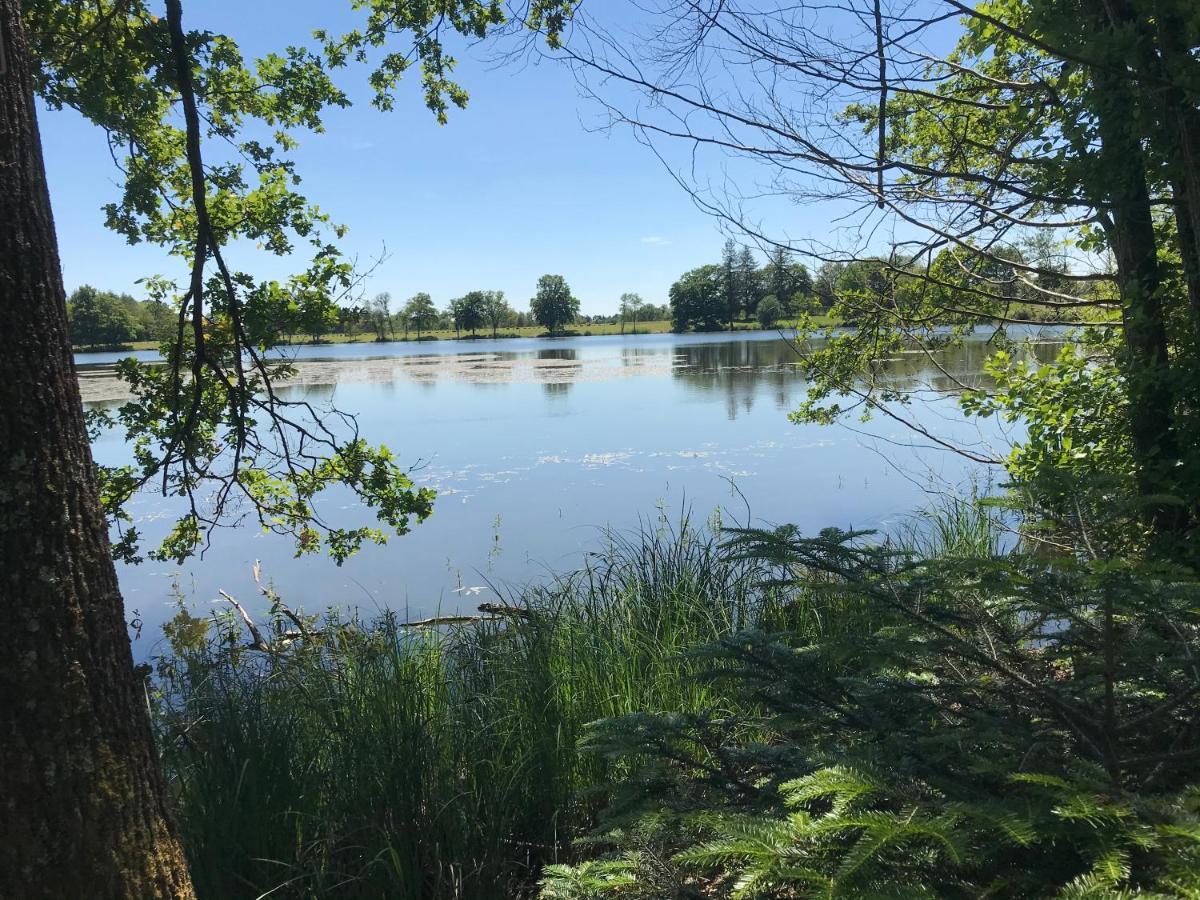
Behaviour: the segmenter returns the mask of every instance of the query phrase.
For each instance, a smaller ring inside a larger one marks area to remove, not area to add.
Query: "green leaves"
[[[572,295],[568,284],[561,275],[544,275],[539,278],[535,297],[531,301],[531,312],[536,322],[546,328],[552,334],[562,331],[566,326],[572,324],[578,316],[580,307],[579,300]]]
[[[388,109],[400,78],[414,60],[420,63],[426,105],[444,122],[449,104],[465,106],[467,92],[450,78],[455,61],[443,46],[444,37],[482,38],[506,22],[499,1],[455,0],[435,3],[381,0],[351,4],[365,16],[364,26],[338,38],[318,32],[319,49],[290,46],[248,61],[234,36],[187,28],[183,4],[168,0],[168,16],[160,19],[145,0],[31,0],[23,4],[41,95],[51,108],[72,107],[105,131],[122,175],[119,197],[105,206],[105,223],[132,243],[149,241],[190,266],[192,278],[182,287],[163,277],[152,282],[155,299],[177,316],[161,351],[166,365],[120,365],[134,399],[97,425],[122,429],[137,461],[134,467],[100,472],[105,508],[123,530],[115,549],[124,560],[137,559],[137,530],[128,528],[123,505],[135,491],[152,485],[187,507],[155,556],[180,561],[204,547],[215,529],[251,517],[264,529],[292,536],[300,554],[326,548],[339,563],[366,541],[381,542],[429,516],[433,492],[417,488],[386,447],[372,447],[358,436],[351,417],[284,398],[276,389],[294,370],[266,354],[284,333],[304,332],[318,340],[337,323],[339,308],[363,276],[336,246],[346,230],[304,195],[292,154],[303,132],[323,131],[325,111],[350,103],[330,73],[379,49],[383,54],[370,77],[377,105]],[[131,338],[120,311],[91,294],[77,303],[77,341],[117,344]],[[317,507],[318,497],[331,490],[347,491],[373,510],[379,527],[326,522]],[[573,0],[538,0],[528,7],[529,26],[557,42],[573,8]],[[253,259],[238,264],[250,246],[262,253],[299,260],[299,272],[282,282],[257,278]]]
[[[741,697],[731,718],[644,713],[597,724],[595,748],[633,771],[628,783],[641,786],[640,807],[650,819],[679,822],[681,830],[661,837],[655,853],[671,858],[677,881],[697,883],[717,897],[1070,897],[1165,896],[1200,877],[1195,726],[1193,658],[1200,605],[1194,572],[1112,559],[1085,562],[1039,554],[964,553],[968,540],[940,539],[947,552],[920,554],[833,529],[811,538],[782,529],[735,531],[727,547],[734,559],[753,560],[775,574],[766,582],[781,600],[780,616],[688,654],[709,668],[699,676]],[[618,853],[631,846],[619,828],[609,835]],[[623,805],[618,822],[624,827],[632,811]]]
[[[356,0],[355,7],[366,12],[366,21],[358,28],[336,37],[321,29],[314,36],[322,42],[324,56],[331,67],[340,68],[354,62],[372,62],[369,83],[374,92],[373,104],[382,110],[393,109],[399,83],[412,66],[418,66],[424,102],[443,125],[448,121],[450,107],[465,108],[469,97],[465,88],[452,78],[457,61],[446,49],[444,38],[450,34],[478,40],[506,24],[540,33],[551,47],[557,47],[578,0],[535,0],[524,7],[524,21],[509,22],[502,0],[440,0],[436,4],[406,0]],[[404,50],[388,49],[397,41],[409,45]],[[370,61],[376,51],[383,51],[377,59]]]
[[[718,330],[726,320],[728,311],[725,301],[724,271],[717,265],[705,265],[684,274],[669,289],[672,314],[673,330],[680,332],[693,328],[706,331]]]

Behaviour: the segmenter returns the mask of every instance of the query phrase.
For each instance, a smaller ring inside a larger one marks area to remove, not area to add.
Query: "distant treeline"
[[[540,277],[528,311],[514,309],[500,290],[472,290],[438,308],[429,293],[420,292],[398,305],[386,291],[354,304],[340,304],[327,297],[278,285],[247,303],[246,324],[262,345],[276,344],[296,335],[305,335],[316,343],[329,336],[374,335],[378,341],[415,337],[420,339],[434,332],[455,332],[456,336],[499,335],[502,329],[544,328],[551,334],[563,334],[574,326],[611,325],[636,331],[638,323],[670,319],[670,306],[649,304],[633,293],[621,295],[618,312],[605,315],[583,315],[567,282],[560,274]],[[177,308],[160,300],[140,301],[128,294],[103,291],[85,284],[69,296],[68,309],[74,345],[91,349],[125,346],[135,342],[168,340],[178,329]]]
[[[586,315],[579,313],[579,303],[562,275],[545,275],[540,278],[528,311],[519,311],[508,303],[503,290],[474,290],[452,300],[439,310],[428,293],[420,292],[409,299],[398,309],[393,310],[391,294],[380,293],[364,305],[346,311],[359,331],[374,331],[378,340],[414,335],[419,339],[428,332],[453,330],[458,337],[465,333],[475,337],[481,331],[496,336],[505,328],[544,327],[550,334],[561,334],[572,326],[604,324],[635,328],[638,322],[661,321],[670,318],[670,307],[646,303],[638,294],[626,293],[620,299],[618,312],[612,314]]]
[[[767,329],[801,313],[825,313],[851,325],[863,310],[896,309],[911,314],[922,307],[953,308],[956,297],[960,299],[964,316],[990,313],[998,319],[1047,322],[1074,321],[1081,310],[1066,302],[1059,307],[1029,306],[1040,292],[1053,291],[1067,299],[1074,297],[1103,301],[1104,282],[1080,282],[1070,278],[1067,261],[1061,250],[1037,242],[1024,250],[1010,250],[1008,262],[993,261],[989,272],[968,271],[953,250],[942,251],[929,266],[913,260],[868,257],[844,262],[826,260],[812,273],[785,248],[775,248],[761,267],[751,249],[727,240],[720,262],[701,266],[682,275],[669,289],[671,318],[675,332],[732,329],[735,322],[752,320]],[[970,289],[971,279],[986,277],[1004,296],[990,310],[981,310]],[[1039,274],[1030,277],[1023,270],[1035,263]]]
[[[399,304],[386,292],[354,304],[340,304],[325,296],[276,284],[247,305],[246,321],[265,346],[302,334],[317,342],[331,335],[373,335],[377,341],[426,336],[453,331],[456,336],[500,335],[503,329],[544,328],[549,334],[563,334],[575,326],[610,325],[636,330],[638,323],[669,320],[675,332],[731,330],[737,322],[752,321],[768,329],[804,313],[823,313],[852,324],[860,311],[893,308],[911,314],[925,304],[949,309],[960,292],[965,298],[976,272],[966,273],[953,253],[947,250],[927,267],[897,259],[865,258],[845,262],[825,261],[813,273],[783,248],[775,248],[762,265],[751,249],[728,240],[719,262],[689,270],[670,286],[668,304],[656,305],[633,293],[622,294],[616,313],[585,316],[563,275],[542,275],[527,311],[514,309],[500,290],[472,290],[439,308],[428,293],[420,292]],[[177,326],[176,311],[168,303],[100,290],[86,285],[73,292],[68,303],[74,344],[87,347],[116,347],[139,341],[158,341],[172,336]],[[997,318],[1069,321],[1079,312],[1067,302],[1060,307],[1021,304],[1038,291],[1052,290],[1066,297],[1103,288],[1069,279],[1065,259],[1057,263],[1062,277],[1056,281],[1044,247],[1012,252],[1012,265],[995,264],[987,276],[995,285],[1008,285],[1009,302],[993,310]],[[1036,257],[1039,273],[1032,285],[1021,271],[1022,264]]]
[[[98,290],[85,284],[72,293],[68,301],[68,314],[73,341],[77,346],[94,347],[118,347],[136,341],[156,341],[166,339],[175,331],[177,319],[176,312],[166,303],[156,300],[140,301],[130,295]]]

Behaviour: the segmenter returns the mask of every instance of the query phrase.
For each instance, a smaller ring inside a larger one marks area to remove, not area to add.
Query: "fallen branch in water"
[[[482,622],[499,620],[503,617],[496,615],[449,615],[434,617],[402,623],[400,627],[414,629],[452,625],[476,624]]]
[[[251,635],[252,640],[247,644],[247,648],[269,653],[280,652],[293,642],[301,638],[310,640],[321,635],[321,632],[311,630],[281,602],[276,605],[298,626],[297,630],[278,632],[273,641],[267,641],[253,620],[245,609],[234,597],[224,590],[219,590],[218,593],[237,610]]]

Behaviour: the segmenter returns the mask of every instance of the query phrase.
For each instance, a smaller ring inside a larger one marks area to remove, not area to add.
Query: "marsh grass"
[[[927,558],[994,559],[1007,553],[1013,548],[1015,529],[1006,525],[1006,519],[1011,517],[1000,507],[974,497],[947,496],[907,519],[892,537],[897,546],[918,556]]]
[[[292,641],[297,620],[280,604],[260,627],[270,651],[249,648],[243,624],[231,614],[202,622],[183,613],[167,628],[173,650],[158,661],[153,704],[166,772],[175,789],[195,883],[202,898],[297,897],[488,898],[530,896],[544,865],[577,859],[579,839],[592,829],[627,772],[586,747],[590,723],[634,713],[745,715],[726,680],[695,677],[702,664],[692,652],[747,627],[790,633],[794,639],[877,627],[861,604],[835,591],[784,592],[777,562],[732,551],[734,544],[686,522],[671,528],[660,520],[631,535],[608,534],[580,570],[513,593],[471,625],[413,628],[389,613],[369,621],[333,612],[299,621],[308,637]],[[958,508],[939,511],[907,535],[931,548],[977,548],[986,544],[988,521]]]
[[[580,748],[587,724],[631,712],[720,710],[728,701],[711,682],[695,679],[686,653],[760,617],[773,595],[761,587],[764,571],[754,561],[725,559],[715,538],[686,524],[646,530],[632,537],[607,535],[605,552],[591,556],[582,570],[508,597],[501,615],[466,626],[412,629],[389,614],[368,622],[330,612],[308,625],[313,637],[263,651],[246,648],[246,636],[232,616],[172,629],[174,652],[158,661],[156,712],[166,770],[178,793],[182,824],[198,890],[205,897],[314,896],[425,898],[518,897],[534,883],[542,865],[571,858],[573,840],[592,827],[616,772]],[[280,614],[263,632],[277,636],[292,625]]]

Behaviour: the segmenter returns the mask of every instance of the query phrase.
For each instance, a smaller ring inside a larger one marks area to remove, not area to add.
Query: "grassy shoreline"
[[[333,614],[302,620],[313,638],[293,642],[281,636],[297,625],[282,607],[259,630],[272,650],[248,649],[242,623],[232,615],[205,621],[182,614],[167,629],[174,652],[158,661],[154,709],[164,766],[179,801],[183,832],[199,896],[320,896],[479,899],[533,895],[544,866],[580,858],[574,842],[593,829],[624,771],[585,749],[589,722],[647,711],[699,712],[734,702],[725,690],[699,679],[686,654],[752,623],[764,625],[775,612],[762,565],[724,558],[713,534],[664,523],[626,541],[614,535],[587,568],[508,598],[472,621],[411,626],[389,615],[368,622]]]
[[[321,346],[335,344],[430,343],[451,341],[468,344],[493,339],[490,331],[481,331],[474,335],[458,335],[451,329],[423,332],[419,340],[414,332],[407,335],[400,333],[381,342],[374,333],[334,334],[324,336],[318,344],[305,336],[290,336],[280,342],[279,346]],[[624,331],[620,325],[608,324],[582,325],[557,337],[631,336],[671,333],[671,321],[640,322],[636,327],[628,326]],[[158,341],[136,341],[114,347],[73,347],[74,352],[78,354],[154,350],[160,345]],[[507,328],[497,333],[495,339],[552,337],[540,325],[517,328]],[[786,331],[794,326],[795,322],[781,322],[776,329],[763,329],[756,321],[735,322],[734,332],[752,332],[781,329]],[[813,318],[819,326],[837,326],[841,321],[827,315]],[[688,332],[700,334],[707,333],[718,334],[724,332]]]
[[[710,531],[653,520],[631,537],[609,534],[581,570],[515,592],[477,614],[414,622],[294,613],[272,594],[270,620],[247,629],[234,611],[207,621],[182,613],[166,628],[171,645],[147,685],[163,766],[174,795],[198,897],[610,900],[782,900],[809,896],[1067,898],[1197,896],[1200,891],[1200,811],[1191,756],[1160,762],[1155,754],[1195,687],[1176,684],[1176,665],[1191,671],[1200,587],[1194,574],[1061,558],[1004,549],[1005,526],[984,504],[949,500],[886,537],[828,529],[809,538],[793,529]],[[1114,732],[1124,755],[1119,781],[1106,778],[1094,745],[1070,723],[1113,706],[1140,727]],[[1140,676],[1107,688],[1095,641],[1106,604],[1125,622],[1103,657]],[[1027,628],[1031,614],[1054,624],[1053,641]],[[1154,632],[1162,615],[1180,626]],[[1138,781],[1124,766],[1152,773]]]
[[[433,343],[454,342],[470,344],[479,341],[524,338],[627,336],[672,333],[672,324],[668,319],[637,323],[637,327],[603,323],[579,326],[560,335],[550,335],[540,326],[510,327],[498,332],[494,339],[490,331],[482,330],[473,335],[456,334],[452,328],[423,332],[419,339],[415,333],[398,333],[381,342],[373,332],[361,332],[349,334],[329,334],[316,343],[309,336],[291,335],[283,339],[278,346],[321,346],[339,344]],[[159,347],[159,341],[136,341],[114,346],[74,346],[72,352],[79,354],[155,350]],[[735,321],[733,332],[789,331],[797,326],[799,320],[792,319],[779,322],[774,328],[765,329],[756,320]],[[854,323],[835,316],[822,314],[810,317],[809,323],[819,328],[836,327],[853,327]],[[1031,321],[1027,324],[1049,326],[1078,324],[1069,320],[1057,321]],[[728,333],[727,329],[709,332],[685,332],[685,334],[715,334]]]

